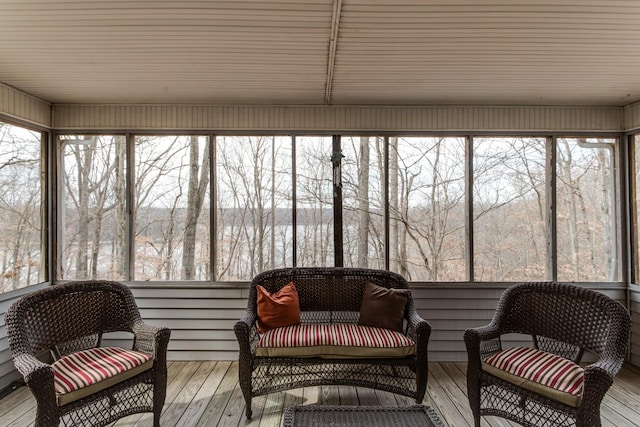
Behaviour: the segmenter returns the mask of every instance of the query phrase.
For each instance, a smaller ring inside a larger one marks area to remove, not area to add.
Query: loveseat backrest
[[[516,284],[504,292],[496,311],[496,317],[508,331],[549,338],[556,341],[570,344],[598,355],[606,352],[612,356],[618,356],[623,360],[629,334],[630,324],[629,314],[621,304],[600,292],[569,284],[547,282]]]
[[[11,348],[17,353],[24,352],[35,355],[48,350],[54,350],[74,342],[92,342],[95,346],[102,333],[116,331],[130,331],[133,324],[140,316],[134,297],[126,286],[117,282],[99,281],[82,281],[56,285],[25,295],[10,307],[6,316],[6,321]]]
[[[339,268],[301,267],[270,270],[257,275],[252,281],[249,298],[249,306],[255,310],[257,306],[257,294],[255,287],[260,284],[271,294],[291,282],[295,284],[299,298],[301,312],[331,312],[359,312],[365,285],[368,282],[388,288],[394,288],[409,289],[408,284],[402,276],[392,272],[381,270],[354,268]]]

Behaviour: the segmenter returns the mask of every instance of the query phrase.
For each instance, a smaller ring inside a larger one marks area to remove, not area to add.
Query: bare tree
[[[24,287],[42,280],[40,273],[41,260],[41,165],[40,161],[41,133],[0,122],[0,215],[2,219],[0,228],[3,238],[0,247],[1,258],[0,273],[0,293]]]
[[[360,155],[357,174],[358,176],[358,238],[357,253],[358,258],[357,265],[363,268],[367,268],[369,256],[368,249],[370,219],[369,206],[369,179],[370,159],[369,138],[365,137],[360,137]]]
[[[206,194],[209,183],[209,174],[210,142],[208,137],[204,150],[204,155],[201,162],[199,158],[199,144],[197,136],[190,136],[190,152],[187,215],[184,234],[183,262],[182,263],[183,271],[182,275],[184,280],[192,280],[194,277],[195,265],[196,233],[199,217],[201,213]]]
[[[217,177],[218,241],[217,268],[218,276],[233,279],[248,279],[267,268],[277,265],[276,248],[283,247],[276,242],[278,228],[291,226],[290,209],[282,216],[279,207],[282,203],[291,203],[290,172],[283,173],[286,163],[285,158],[281,153],[292,142],[290,138],[257,136],[223,138],[217,146]],[[230,227],[234,228],[232,233]]]
[[[333,264],[333,216],[331,212],[332,200],[332,179],[331,158],[332,148],[330,139],[314,138],[304,139],[299,137],[297,147],[297,168],[296,173],[297,181],[298,243],[298,266],[325,266]]]
[[[115,185],[114,189],[115,197],[115,228],[114,251],[112,259],[115,263],[114,270],[117,278],[123,278],[127,277],[125,272],[126,258],[126,250],[128,238],[127,233],[126,195],[127,188],[126,185],[126,143],[116,144],[114,164],[115,172]]]
[[[390,189],[398,196],[389,194],[393,202],[390,206],[391,220],[397,224],[396,240],[391,245],[396,245],[398,271],[413,280],[440,280],[449,261],[459,248],[450,246],[452,242],[464,243],[457,237],[464,223],[460,218],[464,193],[461,189],[464,175],[463,163],[464,151],[458,140],[443,138],[404,138],[394,141],[395,146],[390,147],[390,169],[394,171],[390,183]],[[442,153],[447,147],[447,155]],[[456,271],[450,267],[448,271]],[[445,279],[452,280],[450,276]]]
[[[124,144],[124,139],[96,136],[79,136],[75,137],[65,137],[65,169],[64,182],[67,198],[71,205],[66,207],[65,219],[75,219],[75,229],[72,223],[67,222],[66,229],[69,239],[67,243],[68,253],[75,262],[73,277],[94,279],[99,276],[110,278],[122,278],[114,276],[114,271],[100,271],[103,265],[99,259],[103,251],[102,236],[105,218],[112,211],[123,211],[124,193],[114,198],[113,191],[117,187],[117,179],[112,178],[118,165],[114,160],[117,145]],[[104,263],[104,265],[113,266],[113,263]],[[123,268],[119,268],[118,273],[123,273]],[[122,265],[122,258],[116,263]],[[123,257],[122,250],[118,252]],[[115,172],[116,177],[120,172]]]

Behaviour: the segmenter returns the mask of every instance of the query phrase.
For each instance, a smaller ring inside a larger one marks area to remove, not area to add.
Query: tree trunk
[[[271,137],[271,195],[270,217],[271,221],[270,228],[270,252],[269,268],[273,269],[275,266],[275,236],[276,214],[275,200],[276,180],[276,171],[275,148],[275,137]]]
[[[611,216],[612,215],[610,202],[611,198],[611,194],[609,166],[609,159],[607,155],[607,150],[603,148],[598,148],[597,153],[597,164],[600,187],[602,228],[603,232],[603,243],[604,269],[606,276],[606,280],[613,282],[616,278],[617,267],[614,255],[617,249],[613,247],[614,244],[613,237],[615,230]]]
[[[91,192],[90,185],[90,174],[93,161],[93,157],[96,147],[96,136],[89,137],[89,144],[75,147],[76,161],[78,168],[77,172],[78,186],[78,245],[76,249],[76,278],[80,278],[84,279],[88,277],[88,253],[89,231],[89,224],[91,220],[89,210],[89,196]]]
[[[369,137],[360,137],[360,160],[358,170],[358,187],[357,191],[358,197],[358,253],[357,267],[368,268],[368,246],[370,214],[369,209],[369,180],[370,156]]]
[[[579,270],[579,242],[577,236],[577,223],[578,219],[576,203],[577,191],[577,184],[573,181],[571,169],[572,157],[569,145],[565,140],[558,140],[558,143],[562,142],[565,147],[567,158],[561,161],[560,168],[565,181],[564,190],[568,211],[568,244],[570,253],[570,257],[572,265],[571,271],[573,272],[573,281],[579,281],[580,277]]]
[[[406,179],[403,183],[405,187],[402,188],[401,197],[399,201],[400,208],[399,211],[399,216],[402,220],[402,226],[399,237],[399,257],[398,257],[400,264],[399,274],[403,275],[409,279],[411,278],[407,265],[408,261],[408,253],[407,242],[409,218],[409,212],[408,199],[411,185]]]
[[[127,225],[126,211],[126,143],[116,143],[115,152],[115,197],[116,201],[115,212],[115,264],[115,278],[122,279],[126,278],[125,263],[126,243],[128,239],[126,235]]]
[[[210,142],[208,137],[204,150],[204,153],[201,167],[199,164],[199,145],[198,136],[190,136],[190,154],[189,175],[187,208],[183,247],[182,274],[183,280],[193,280],[195,277],[195,255],[197,226],[199,217],[203,206],[207,188],[209,184]]]
[[[429,229],[426,238],[429,249],[429,259],[426,260],[425,267],[430,273],[430,279],[436,281],[439,275],[438,268],[440,261],[440,256],[444,239],[442,231],[444,224],[440,224],[439,211],[442,207],[438,199],[439,173],[439,165],[443,139],[439,139],[436,143],[435,152],[435,157],[433,161],[430,198],[429,205]]]
[[[98,275],[98,266],[100,243],[101,233],[102,219],[101,210],[98,210],[94,218],[94,222],[92,242],[91,249],[91,272],[90,279],[95,280]]]
[[[400,272],[400,267],[398,246],[399,244],[399,221],[398,214],[399,210],[398,201],[398,137],[391,137],[389,140],[389,190],[389,210],[390,214],[389,229],[389,237],[390,247],[389,249],[390,263],[389,263],[391,271]]]

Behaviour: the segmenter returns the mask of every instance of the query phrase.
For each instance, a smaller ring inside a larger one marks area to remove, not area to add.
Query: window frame
[[[54,264],[50,255],[54,253],[50,231],[53,226],[52,214],[55,197],[51,197],[53,181],[51,174],[56,165],[55,154],[56,150],[51,150],[52,134],[51,129],[5,115],[0,113],[0,122],[12,126],[18,127],[33,132],[38,132],[40,136],[39,160],[40,178],[40,232],[39,236],[40,256],[39,278],[37,282],[6,292],[0,290],[0,301],[6,301],[47,285],[55,277],[52,271]]]
[[[384,138],[385,165],[384,189],[385,268],[389,269],[389,249],[388,174],[389,138],[406,136],[423,137],[439,137],[448,136],[464,138],[467,142],[466,169],[467,189],[465,193],[468,216],[466,222],[466,263],[468,272],[466,281],[449,282],[445,281],[431,282],[416,281],[412,283],[418,286],[474,286],[486,284],[509,284],[514,282],[485,282],[475,281],[473,267],[474,234],[471,228],[472,197],[469,191],[473,182],[472,171],[473,139],[479,137],[521,137],[546,138],[548,147],[546,172],[547,176],[547,208],[549,212],[548,224],[547,257],[549,275],[548,280],[557,280],[557,248],[555,200],[555,157],[556,139],[573,137],[580,138],[616,138],[613,154],[617,171],[612,171],[612,177],[615,182],[615,220],[617,227],[618,251],[623,255],[622,243],[626,237],[620,233],[624,210],[620,191],[622,179],[619,166],[623,158],[620,149],[623,139],[622,133],[612,132],[495,132],[455,132],[451,131],[427,132],[351,132],[304,131],[290,132],[285,131],[251,132],[193,131],[189,130],[177,131],[148,132],[136,130],[114,132],[93,130],[82,134],[123,134],[127,137],[128,154],[132,148],[134,135],[205,135],[216,141],[216,136],[288,136],[292,138],[291,166],[294,172],[296,165],[296,137],[327,136],[339,139],[343,136],[364,136]],[[211,238],[212,280],[197,282],[171,281],[175,283],[202,284],[208,286],[234,286],[247,281],[216,281],[217,273],[214,268],[217,247],[216,242],[216,212],[217,196],[214,183],[216,175],[216,151],[214,146],[211,154],[210,183],[211,211],[210,215],[212,239]],[[292,226],[296,226],[296,185],[295,173],[292,179],[293,216]],[[590,285],[620,283],[625,275],[623,270],[616,282],[582,282]],[[295,267],[297,261],[297,252],[295,238],[293,244],[293,262]],[[70,133],[81,134],[74,129],[70,132],[58,131],[54,135],[66,134]],[[128,181],[127,198],[131,197],[129,189],[132,185],[131,176]],[[165,281],[150,281],[159,285]],[[128,174],[133,170],[129,166]],[[131,162],[131,155],[127,161]]]

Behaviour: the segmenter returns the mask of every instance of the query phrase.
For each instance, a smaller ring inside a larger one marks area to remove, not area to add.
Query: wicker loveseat
[[[246,313],[234,326],[239,345],[239,381],[246,403],[246,417],[251,418],[251,400],[255,396],[306,386],[329,385],[349,385],[373,388],[415,398],[416,402],[422,402],[426,390],[428,369],[427,347],[431,329],[430,324],[418,315],[409,292],[402,318],[402,332],[394,338],[412,341],[410,354],[400,356],[387,354],[374,348],[361,356],[352,356],[333,351],[328,354],[324,350],[295,352],[303,349],[295,344],[283,354],[264,354],[262,341],[268,334],[260,334],[258,330],[258,285],[273,294],[293,282],[298,292],[300,311],[300,325],[296,328],[359,328],[358,322],[365,286],[376,285],[388,289],[408,289],[408,283],[400,275],[387,271],[351,268],[289,268],[268,271],[257,275],[251,283]],[[374,328],[375,333],[381,332],[379,328]]]
[[[153,425],[159,427],[161,412],[165,401],[167,376],[166,355],[171,331],[167,328],[152,326],[143,322],[131,291],[125,284],[107,281],[82,281],[55,285],[27,294],[13,304],[6,313],[7,333],[15,367],[22,376],[35,398],[37,405],[35,427],[72,426],[104,426],[120,418],[134,413],[154,412]],[[102,341],[103,335],[116,331],[132,333],[133,344],[128,343],[127,348],[112,346],[104,347]]]
[[[507,418],[525,426],[560,426],[593,427],[600,426],[600,405],[615,376],[623,364],[630,332],[630,315],[621,304],[599,292],[574,285],[550,282],[546,283],[525,283],[512,286],[503,293],[491,323],[487,326],[465,330],[464,338],[468,353],[468,367],[467,378],[469,402],[474,416],[474,426],[480,426],[481,415],[492,415]],[[503,349],[501,338],[510,334],[524,334],[531,337],[531,345],[517,345]],[[581,363],[584,354],[590,354],[588,361]]]

